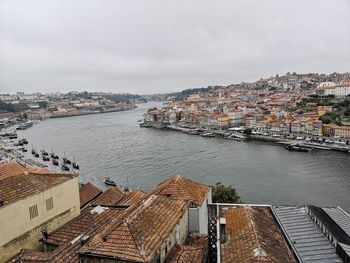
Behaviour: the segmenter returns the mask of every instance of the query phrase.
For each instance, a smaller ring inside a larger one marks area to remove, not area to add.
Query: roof
[[[208,240],[206,235],[200,234],[191,234],[185,245],[175,245],[169,254],[165,261],[165,263],[202,263],[204,258],[207,246]]]
[[[68,241],[74,240],[78,236],[91,230],[102,224],[104,222],[106,222],[119,215],[123,209],[119,209],[106,207],[89,207],[83,210],[79,216],[73,219],[61,227],[49,234],[46,243],[53,245],[60,245]]]
[[[128,206],[139,203],[146,197],[147,193],[139,189],[138,189],[126,194],[125,194],[123,198],[118,202],[118,205],[124,205]]]
[[[187,202],[183,200],[177,200],[160,196],[152,195],[126,217],[123,220],[111,222],[103,231],[96,235],[83,247],[79,251],[80,254],[91,256],[104,257],[108,257],[127,261],[140,262],[146,262],[153,258],[160,246],[173,230],[175,226],[184,215],[187,207]],[[142,248],[144,245],[144,251]]]
[[[3,164],[0,164],[0,180],[16,175],[24,174],[25,172],[39,174],[45,174],[52,173],[52,171],[47,168],[36,169],[32,168],[28,168],[16,161],[12,162]]]
[[[220,207],[220,217],[226,218],[226,223],[224,231],[226,242],[221,243],[221,263],[231,262],[296,262],[292,253],[289,249],[280,230],[271,213],[269,207],[255,207],[242,206],[238,207]]]
[[[14,175],[23,174],[26,170],[26,168],[24,166],[17,162],[9,162],[11,163],[0,164],[0,180],[4,179],[5,178],[10,177]]]
[[[100,194],[102,193],[102,190],[97,187],[91,183],[89,182],[80,187],[79,191],[80,197],[80,206],[81,208],[88,204],[90,202]]]
[[[195,202],[196,204],[201,205],[205,199],[207,195],[210,190],[209,186],[193,181],[189,179],[178,175],[179,176],[172,177],[163,181],[157,185],[152,193],[154,194],[161,195],[169,196],[177,198]]]
[[[342,262],[336,252],[335,248],[320,229],[309,216],[303,206],[298,207],[290,206],[273,206],[273,210],[284,229],[286,234],[292,245],[302,262]]]
[[[115,205],[124,197],[124,194],[115,187],[110,187],[109,189],[104,192],[91,202],[91,205],[112,206]]]
[[[17,201],[28,196],[41,192],[70,180],[73,178],[79,176],[76,174],[35,174],[32,173],[28,174],[23,174],[11,176],[1,180],[0,187],[0,199],[4,202],[4,206]]]

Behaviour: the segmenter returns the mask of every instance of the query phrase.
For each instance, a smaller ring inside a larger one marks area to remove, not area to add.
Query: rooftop
[[[159,196],[152,195],[139,206],[134,209],[129,215],[122,220],[111,222],[99,235],[95,235],[85,246],[80,249],[79,253],[85,255],[90,255],[114,258],[127,261],[138,262],[145,262],[153,258],[160,245],[173,229],[185,212],[187,207],[187,202],[181,200],[177,200]]]
[[[177,198],[195,202],[196,204],[201,205],[205,199],[205,198],[210,190],[210,187],[204,184],[199,183],[178,175],[179,176],[172,177],[161,182],[156,186],[152,193],[154,194],[161,195],[169,196]]]
[[[13,162],[2,164],[0,164],[0,180],[16,175],[24,174],[26,172],[30,172],[38,174],[44,174],[51,173],[51,171],[50,170],[46,168],[40,169],[27,168],[18,162],[15,161]]]
[[[17,201],[28,196],[41,192],[58,185],[63,183],[79,175],[75,174],[38,174],[30,173],[28,174],[23,174],[15,175],[2,179],[0,185],[0,199],[4,202],[4,206]]]
[[[79,191],[80,197],[80,206],[81,208],[88,204],[90,202],[100,194],[102,193],[102,190],[97,187],[91,183],[89,182],[80,187]]]
[[[293,255],[285,241],[283,236],[270,211],[269,207],[256,207],[243,206],[239,207],[220,207],[220,217],[225,218],[226,222],[224,230],[225,242],[221,242],[221,259],[222,263],[229,262],[296,262]]]
[[[108,189],[91,202],[91,205],[96,206],[96,205],[107,206],[112,206],[117,204],[124,196],[124,194],[115,187],[111,187]]]

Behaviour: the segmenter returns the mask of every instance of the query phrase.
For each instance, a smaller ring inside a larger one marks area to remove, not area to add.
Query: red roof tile
[[[79,191],[80,197],[80,206],[81,208],[88,204],[90,202],[100,194],[102,193],[102,190],[97,187],[91,183],[89,182],[80,187]]]
[[[157,185],[152,193],[154,194],[161,195],[169,196],[190,201],[193,201],[199,205],[201,205],[210,190],[209,186],[196,182],[184,177],[180,176],[175,176],[163,181]]]
[[[91,205],[112,206],[115,205],[124,197],[124,194],[115,187],[110,187],[109,189],[104,192],[91,202]]]
[[[124,205],[129,206],[134,204],[138,204],[139,203],[146,197],[147,193],[141,190],[138,189],[126,194],[125,194],[123,198],[118,202],[118,205]]]

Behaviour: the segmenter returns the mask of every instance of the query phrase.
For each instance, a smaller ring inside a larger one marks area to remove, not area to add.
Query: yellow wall
[[[40,232],[43,228],[52,231],[80,214],[79,185],[79,178],[75,177],[59,185],[37,194],[31,196],[0,208],[0,262],[18,252],[22,248],[36,248],[39,244],[38,240],[41,236]],[[36,203],[38,207],[38,216],[30,220],[29,211],[29,207],[35,205]],[[47,212],[45,200],[53,197],[53,208]],[[18,244],[22,244],[21,248]]]

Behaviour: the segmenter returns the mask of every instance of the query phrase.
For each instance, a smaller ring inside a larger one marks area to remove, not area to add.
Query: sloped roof
[[[154,194],[161,195],[169,196],[190,201],[193,201],[199,205],[201,205],[210,190],[209,186],[196,182],[184,177],[177,175],[179,176],[172,177],[163,181],[157,185],[152,193]]]
[[[175,245],[174,247],[168,256],[165,261],[165,263],[201,263],[203,262],[203,258],[205,254],[205,250],[207,249],[208,240],[207,235],[195,233],[191,234],[187,241],[185,245]]]
[[[1,180],[0,187],[0,200],[4,201],[4,205],[7,205],[25,197],[41,192],[58,185],[63,183],[79,175],[75,174],[33,174],[28,174],[14,175]]]
[[[124,194],[115,187],[111,187],[108,189],[91,202],[91,205],[95,205],[108,206],[116,205],[124,196]]]
[[[99,208],[89,207],[83,210],[79,216],[73,219],[61,227],[51,233],[49,233],[48,238],[46,243],[54,245],[60,245],[68,241],[73,240],[80,235],[98,227],[103,224],[101,223],[107,222],[116,217],[120,215],[123,209],[109,208]]]
[[[88,204],[90,202],[100,194],[102,193],[102,190],[97,187],[91,183],[89,182],[80,187],[79,191],[80,199],[80,206],[81,208]]]
[[[26,168],[24,166],[17,162],[9,162],[11,163],[0,164],[0,180],[5,179],[5,178],[20,174],[23,174],[26,170]]]
[[[139,189],[138,189],[126,194],[125,194],[123,198],[118,202],[118,205],[124,205],[128,206],[139,203],[146,197],[147,193]]]
[[[220,217],[224,217],[226,220],[225,233],[226,242],[221,244],[221,259],[223,263],[230,262],[282,262],[287,263],[292,262],[296,262],[292,253],[289,249],[284,239],[282,234],[274,220],[269,208],[267,207],[225,207],[220,209]]]
[[[45,174],[52,173],[52,171],[47,168],[36,169],[32,168],[28,168],[16,161],[12,162],[3,164],[0,164],[0,180],[16,175],[24,174],[25,172],[39,174]]]
[[[113,222],[102,231],[99,235],[95,235],[86,245],[79,250],[80,254],[115,258],[121,260],[139,262],[146,262],[154,257],[156,253],[163,241],[169,234],[185,213],[187,206],[187,202],[159,196],[152,195],[118,224],[117,222]]]

